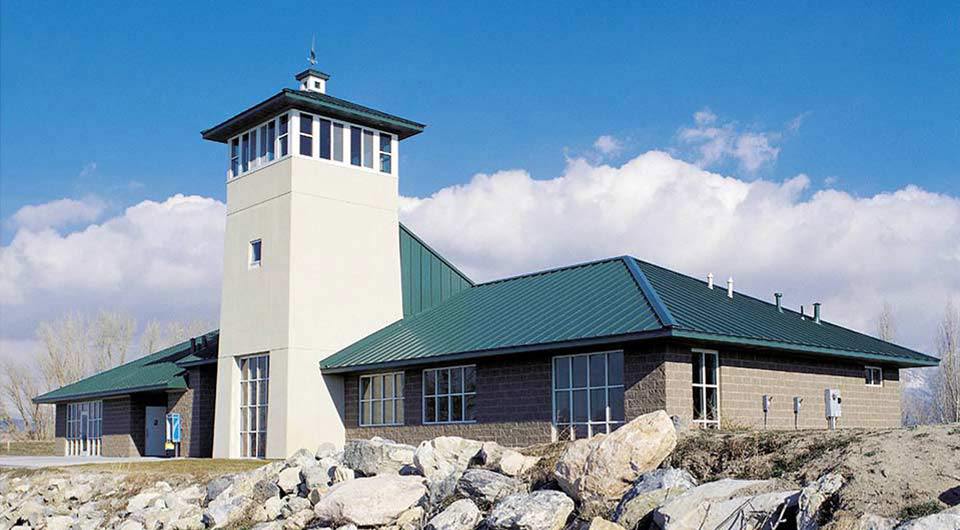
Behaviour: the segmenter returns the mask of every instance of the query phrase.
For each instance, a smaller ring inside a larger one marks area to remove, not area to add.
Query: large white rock
[[[498,464],[499,471],[507,476],[516,477],[524,473],[535,466],[540,459],[539,457],[530,456],[526,456],[512,449],[504,449]]]
[[[48,517],[45,520],[47,530],[70,530],[74,523],[73,517],[59,515]]]
[[[798,511],[796,520],[797,530],[819,530],[818,518],[821,506],[844,485],[843,475],[830,473],[809,484],[801,490],[798,502]]]
[[[443,511],[428,521],[425,530],[473,530],[480,521],[482,515],[480,511],[473,501],[469,499],[461,499],[452,503]]]
[[[760,527],[756,522],[757,518],[768,516],[784,504],[795,504],[800,492],[795,491],[777,492],[754,495],[745,494],[747,489],[755,490],[775,485],[772,481],[724,479],[699,486],[669,500],[654,511],[653,520],[663,530],[692,530],[706,528],[747,530]],[[736,522],[738,526],[721,525],[725,523]]]
[[[855,530],[894,530],[898,523],[897,520],[868,513],[862,515],[858,520]]]
[[[285,494],[289,494],[297,492],[301,481],[301,466],[293,466],[285,469],[280,472],[278,478],[277,485]]]
[[[625,530],[624,527],[616,523],[612,522],[606,520],[601,517],[594,517],[589,525],[588,530]]]
[[[960,530],[960,507],[909,521],[903,523],[895,528],[897,530]]]
[[[475,441],[453,436],[443,436],[422,442],[417,448],[414,455],[414,465],[417,469],[427,480],[431,504],[435,505],[439,504],[453,492],[457,482],[470,463],[480,451],[482,446],[481,442]]]
[[[484,524],[491,530],[559,530],[564,527],[567,519],[575,506],[574,502],[566,495],[558,491],[540,490],[532,493],[510,495],[497,504],[487,517]]]
[[[348,440],[344,447],[343,461],[345,465],[367,477],[374,475],[392,473],[398,473],[407,466],[413,465],[413,460],[416,449],[412,446],[393,442],[382,438],[375,437],[369,440]]]
[[[368,526],[382,526],[392,524],[405,511],[419,504],[426,494],[427,490],[422,477],[385,474],[338,483],[329,490],[313,508],[317,518],[330,523],[350,523],[361,527]]]
[[[526,485],[518,480],[495,472],[483,469],[470,469],[463,473],[458,482],[455,491],[458,496],[471,498],[486,506],[490,506],[509,495],[526,491]]]
[[[587,515],[604,512],[626,493],[640,474],[657,468],[676,446],[677,438],[673,424],[668,415],[662,410],[640,416],[611,433],[573,442],[561,457],[555,468],[555,478],[562,489],[582,504],[581,511]]]
[[[626,528],[633,529],[655,509],[669,499],[677,496],[697,486],[696,480],[687,472],[681,469],[671,469],[659,469],[642,474],[626,494],[622,498],[611,516],[612,521]]]

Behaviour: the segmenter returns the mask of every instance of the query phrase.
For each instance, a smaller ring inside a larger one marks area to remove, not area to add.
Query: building
[[[56,437],[65,454],[144,455],[165,454],[165,414],[179,413],[183,424],[182,456],[283,458],[300,448],[375,434],[410,443],[446,433],[519,445],[606,432],[640,414],[660,409],[707,428],[725,424],[782,429],[825,427],[824,390],[839,389],[843,401],[840,427],[892,427],[900,425],[899,369],[936,365],[935,358],[826,322],[817,303],[809,315],[733,291],[732,279],[725,288],[624,255],[477,285],[398,221],[399,142],[424,130],[424,125],[326,95],[327,75],[312,68],[298,75],[299,89],[288,89],[203,132],[204,138],[227,146],[227,215],[220,329],[36,398],[57,405]]]

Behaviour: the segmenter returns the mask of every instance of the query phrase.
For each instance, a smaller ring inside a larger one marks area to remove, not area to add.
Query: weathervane
[[[317,63],[315,49],[315,35],[316,34],[312,35],[311,44],[310,56],[308,60],[311,65],[316,65]]]

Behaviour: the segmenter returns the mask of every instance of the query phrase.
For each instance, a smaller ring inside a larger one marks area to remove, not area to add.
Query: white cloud
[[[9,244],[0,248],[0,337],[8,340],[32,337],[37,321],[52,319],[69,310],[94,311],[101,308],[128,310],[142,319],[205,318],[216,320],[219,301],[225,210],[223,203],[203,197],[175,195],[162,202],[144,201],[101,223],[61,234],[51,228],[53,215],[37,213],[55,211],[62,201],[22,208],[34,222],[18,221],[20,225]]]
[[[681,129],[678,135],[681,142],[695,149],[697,153],[697,165],[704,168],[712,167],[729,160],[735,160],[743,170],[752,173],[766,165],[773,164],[778,157],[780,150],[776,145],[783,137],[783,133],[775,131],[763,132],[739,130],[736,122],[718,123],[718,117],[709,108],[694,113],[695,126]],[[786,132],[796,132],[808,114],[804,113],[791,120],[786,127]]]
[[[28,205],[21,208],[12,216],[12,220],[15,225],[31,230],[38,230],[46,228],[55,228],[74,223],[87,223],[95,221],[100,215],[105,207],[101,200],[93,198],[78,200],[65,198],[38,205]]]
[[[782,182],[743,180],[717,174],[658,151],[649,151],[618,167],[592,164],[584,159],[572,159],[561,177],[537,181],[521,169],[474,176],[468,184],[444,188],[427,198],[405,198],[400,217],[431,244],[477,279],[484,280],[592,259],[627,254],[701,278],[711,271],[721,278],[734,275],[738,289],[771,300],[773,291],[783,291],[788,307],[824,302],[824,318],[872,333],[872,322],[887,299],[902,317],[900,341],[927,350],[947,298],[960,296],[960,198],[930,193],[914,186],[861,199],[838,190],[823,190],[802,198],[811,181],[804,174]]]
[[[602,155],[607,156],[617,153],[622,149],[622,143],[614,137],[610,135],[603,135],[598,137],[594,144],[594,148]]]

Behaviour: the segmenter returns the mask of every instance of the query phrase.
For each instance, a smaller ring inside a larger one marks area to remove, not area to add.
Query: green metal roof
[[[616,258],[476,285],[451,297],[440,305],[392,324],[322,361],[321,366],[329,371],[360,366],[407,363],[468,352],[492,351],[522,345],[552,344],[579,339],[656,331],[662,327],[655,310],[644,295],[624,260]]]
[[[204,336],[207,340],[208,350],[193,351],[193,342],[189,340],[84,379],[34,398],[34,403],[53,403],[83,399],[90,399],[148,391],[186,390],[185,369],[181,362],[209,357],[211,349],[215,355],[219,331],[216,330],[194,339],[200,345]]]
[[[408,228],[400,223],[400,239],[401,275],[403,316],[406,317],[421,312],[437,305],[463,290],[470,288],[475,284],[464,274],[418,237]]]
[[[448,359],[461,359],[551,347],[664,337],[771,348],[786,351],[887,362],[903,366],[934,366],[938,359],[823,321],[817,323],[790,310],[778,311],[775,305],[736,292],[730,299],[723,288],[709,289],[703,281],[626,256],[540,272],[482,284],[466,290],[435,307],[392,324],[321,361],[321,368],[330,373]]]
[[[204,139],[225,143],[238,134],[290,109],[298,109],[321,115],[375,128],[396,134],[401,140],[424,131],[425,125],[322,93],[289,89],[283,89],[280,93],[240,113],[217,125],[201,132]]]

